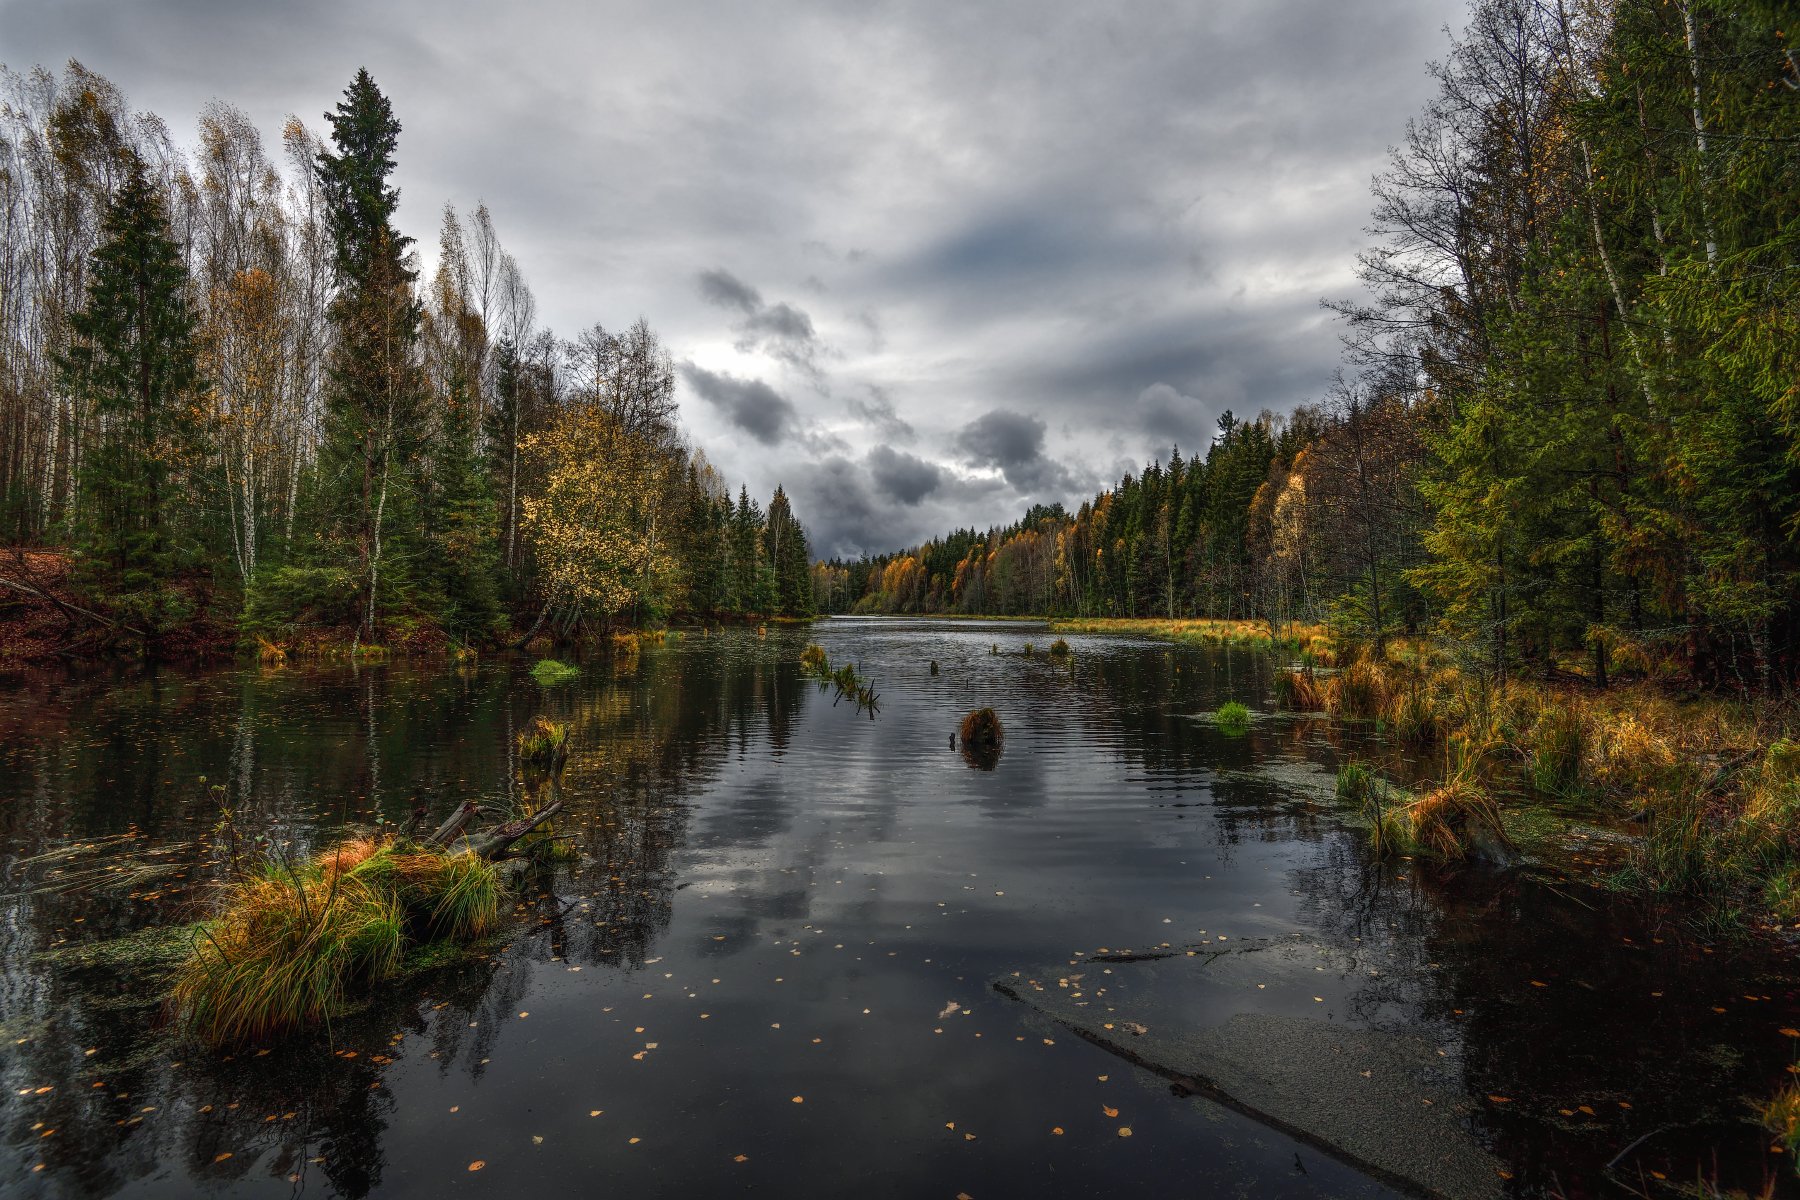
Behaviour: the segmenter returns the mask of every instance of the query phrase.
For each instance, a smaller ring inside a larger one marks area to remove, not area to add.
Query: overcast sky
[[[293,112],[315,130],[357,67],[368,66],[404,125],[398,154],[402,228],[429,246],[446,200],[464,210],[485,199],[555,331],[648,318],[679,363],[683,425],[723,472],[764,498],[783,483],[822,555],[895,548],[956,526],[1010,522],[1034,501],[1075,503],[1173,444],[1203,451],[1221,411],[1285,410],[1321,394],[1337,361],[1336,328],[1318,301],[1355,293],[1353,262],[1369,207],[1368,180],[1430,91],[1425,64],[1445,51],[1444,27],[1462,24],[1463,0],[1191,0],[1175,3],[930,0],[907,3],[468,3],[452,0],[0,0],[0,60],[17,70],[79,58],[190,140],[200,107],[215,96],[246,109],[276,151],[282,118]]]

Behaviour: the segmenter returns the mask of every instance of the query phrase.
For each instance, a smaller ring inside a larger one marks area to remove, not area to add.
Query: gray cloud
[[[708,0],[678,7],[645,0],[542,0],[530,21],[476,0],[295,0],[283,6],[210,0],[0,0],[5,60],[14,70],[79,57],[190,143],[196,115],[213,96],[244,106],[276,151],[283,118],[294,112],[315,130],[359,64],[372,70],[404,126],[397,153],[402,228],[419,239],[428,272],[439,206],[483,200],[537,293],[544,321],[566,334],[600,320],[613,329],[645,315],[685,370],[683,422],[723,473],[765,498],[780,480],[824,548],[893,546],[946,527],[1012,519],[1032,499],[1075,501],[1117,467],[1180,443],[1200,452],[1219,411],[1283,410],[1324,393],[1337,359],[1336,332],[1317,300],[1356,292],[1351,269],[1369,207],[1366,182],[1431,90],[1424,62],[1443,53],[1442,26],[1461,21],[1466,0],[1310,0],[1094,5],[1065,0],[924,0],[908,5],[763,9]],[[900,445],[983,466],[967,477],[950,468],[916,505],[896,504],[873,475],[872,449]],[[970,414],[1029,414],[1043,429],[988,427],[969,433]],[[861,495],[869,511],[835,509]],[[1295,57],[1302,43],[1332,52]]]
[[[972,465],[998,468],[1009,485],[1026,498],[1049,500],[1066,498],[1074,486],[1074,478],[1067,468],[1047,457],[1044,452],[1046,423],[1036,417],[995,408],[965,425],[957,435],[956,444]]]
[[[722,268],[701,272],[698,279],[701,294],[710,303],[723,308],[736,308],[753,317],[762,306],[762,301],[759,291]]]
[[[884,446],[876,446],[869,454],[867,459],[874,482],[883,493],[905,505],[914,506],[939,488],[943,480],[943,473],[939,467],[913,455]]]
[[[794,405],[764,382],[708,371],[685,361],[679,368],[681,376],[694,392],[721,411],[732,425],[746,432],[765,446],[776,446],[796,431],[797,414]]]
[[[867,388],[868,399],[851,398],[846,402],[850,411],[888,442],[913,440],[917,433],[910,423],[899,417],[894,403],[888,389],[871,383]]]

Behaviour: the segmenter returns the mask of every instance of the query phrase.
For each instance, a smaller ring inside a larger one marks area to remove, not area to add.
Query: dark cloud
[[[995,408],[962,427],[955,443],[973,466],[998,468],[1010,486],[1026,498],[1048,500],[1065,499],[1074,485],[1073,476],[1067,468],[1044,454],[1046,423],[1036,417]]]
[[[939,467],[913,455],[884,446],[877,446],[868,454],[868,462],[874,482],[884,494],[905,505],[914,506],[941,486],[943,475]]]
[[[746,432],[765,446],[776,446],[797,430],[797,414],[793,404],[761,380],[739,378],[728,374],[711,372],[684,361],[679,368],[682,378],[695,393],[721,411],[732,425]]]

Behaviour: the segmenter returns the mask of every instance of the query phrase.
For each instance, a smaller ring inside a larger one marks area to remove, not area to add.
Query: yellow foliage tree
[[[676,568],[661,523],[675,462],[667,451],[625,428],[617,418],[596,404],[581,404],[550,429],[524,439],[520,452],[544,486],[522,500],[521,525],[535,552],[552,607],[577,609],[584,615],[611,616],[662,595]]]

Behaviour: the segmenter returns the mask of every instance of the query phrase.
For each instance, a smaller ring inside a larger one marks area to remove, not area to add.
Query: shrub
[[[282,566],[257,570],[246,590],[243,626],[249,632],[265,632],[287,624],[301,623],[333,627],[355,625],[360,618],[363,595],[353,572],[345,568],[327,567]]]

